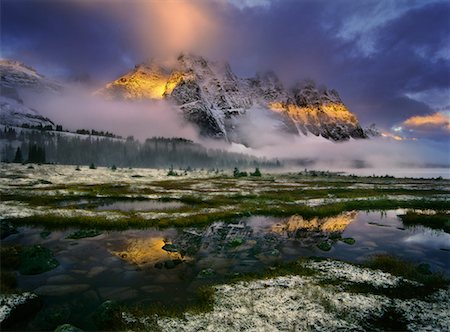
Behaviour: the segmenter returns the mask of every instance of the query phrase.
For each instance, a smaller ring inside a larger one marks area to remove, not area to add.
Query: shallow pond
[[[51,250],[60,264],[56,269],[39,275],[18,277],[18,288],[39,293],[44,301],[44,312],[64,308],[66,317],[63,322],[70,322],[79,327],[88,330],[94,328],[89,318],[93,311],[105,300],[116,300],[132,305],[136,304],[151,305],[160,303],[169,305],[186,303],[199,286],[206,283],[223,280],[228,276],[240,273],[260,271],[277,262],[289,261],[308,256],[321,256],[337,258],[360,263],[373,254],[387,253],[419,263],[428,263],[432,269],[450,275],[450,235],[441,231],[431,230],[424,227],[405,228],[397,215],[402,214],[404,210],[383,212],[347,212],[335,217],[306,220],[298,216],[279,218],[254,216],[232,223],[216,222],[204,228],[168,229],[160,230],[155,229],[118,231],[108,231],[92,238],[70,239],[66,237],[75,230],[53,231],[43,239],[42,228],[20,228],[18,234],[12,235],[1,241],[5,244],[17,244],[26,245],[41,244]],[[42,312],[33,320],[19,329],[46,329]],[[332,248],[328,251],[319,250],[325,242]]]

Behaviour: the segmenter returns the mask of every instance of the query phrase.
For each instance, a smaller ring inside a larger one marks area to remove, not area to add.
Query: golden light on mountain
[[[149,264],[152,265],[158,262],[167,260],[172,259],[182,259],[179,253],[168,252],[162,249],[162,248],[166,243],[162,237],[151,237],[146,239],[135,239],[129,240],[125,249],[121,251],[112,251],[112,255],[113,254],[128,262],[132,264],[141,265],[145,265]]]
[[[292,216],[283,223],[277,224],[272,227],[272,231],[278,233],[282,233],[293,234],[299,229],[311,231],[334,232],[343,232],[350,223],[355,219],[357,215],[357,211],[350,211],[334,217],[320,218],[315,217],[315,218],[307,220],[300,216],[296,215]]]

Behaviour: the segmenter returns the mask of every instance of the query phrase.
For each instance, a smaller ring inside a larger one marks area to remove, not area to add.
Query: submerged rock
[[[56,332],[82,332],[84,331],[70,324],[64,324],[59,326],[53,331]]]
[[[118,303],[114,301],[109,300],[104,302],[98,307],[93,316],[93,319],[96,326],[101,329],[111,329],[115,324],[119,320],[121,320],[121,314],[120,307]]]

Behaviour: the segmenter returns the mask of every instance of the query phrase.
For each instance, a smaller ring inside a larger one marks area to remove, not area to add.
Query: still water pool
[[[274,263],[290,261],[309,256],[321,256],[341,259],[354,262],[362,262],[372,255],[386,253],[418,263],[426,263],[435,271],[441,271],[450,277],[450,234],[420,226],[407,229],[398,217],[405,210],[393,210],[385,212],[349,212],[333,217],[306,220],[301,217],[280,218],[253,216],[231,223],[216,222],[204,228],[127,230],[123,231],[105,231],[95,237],[76,239],[66,237],[75,230],[54,231],[42,238],[42,228],[20,227],[19,233],[8,236],[1,243],[27,245],[40,244],[50,249],[60,264],[56,269],[37,275],[18,275],[18,288],[38,293],[43,298],[44,308],[32,322],[25,322],[17,329],[40,330],[50,329],[42,315],[45,310],[62,310],[65,322],[71,322],[81,328],[88,330],[94,328],[89,316],[104,300],[117,300],[129,305],[174,305],[188,302],[199,286],[223,280],[235,274],[261,271]]]

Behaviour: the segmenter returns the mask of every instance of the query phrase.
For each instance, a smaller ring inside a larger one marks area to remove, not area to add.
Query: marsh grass
[[[436,229],[440,229],[446,232],[446,233],[450,233],[450,214],[442,212],[443,213],[430,214],[426,214],[413,211],[407,211],[406,214],[400,215],[399,216],[405,226],[411,226],[422,225],[431,228]]]
[[[414,264],[389,255],[376,255],[367,261],[363,266],[376,270],[380,270],[405,279],[417,282],[417,284],[405,281],[401,281],[396,287],[377,287],[368,283],[344,283],[343,286],[346,291],[358,293],[381,295],[391,298],[409,299],[414,298],[421,298],[429,295],[440,289],[444,289],[450,286],[450,280],[441,273],[434,273],[430,271],[428,266],[423,264]]]
[[[194,205],[176,210],[172,214],[165,210],[170,216],[157,219],[147,219],[132,211],[128,212],[122,212],[118,218],[113,219],[101,214],[85,216],[72,215],[68,216],[63,216],[49,212],[21,218],[10,218],[5,221],[15,225],[44,226],[49,229],[65,229],[69,227],[82,228],[94,228],[100,230],[121,230],[129,228],[168,227],[190,227],[207,225],[216,221],[232,222],[242,218],[254,215],[281,217],[286,217],[294,215],[299,215],[306,219],[319,218],[335,216],[347,211],[361,211],[384,210],[403,208],[433,209],[439,211],[448,209],[448,202],[435,200],[408,200],[374,199],[343,202],[311,207],[305,205],[279,204],[265,204],[261,202],[242,202],[229,209],[222,210],[218,209],[213,211]],[[177,212],[190,211],[189,216]]]

